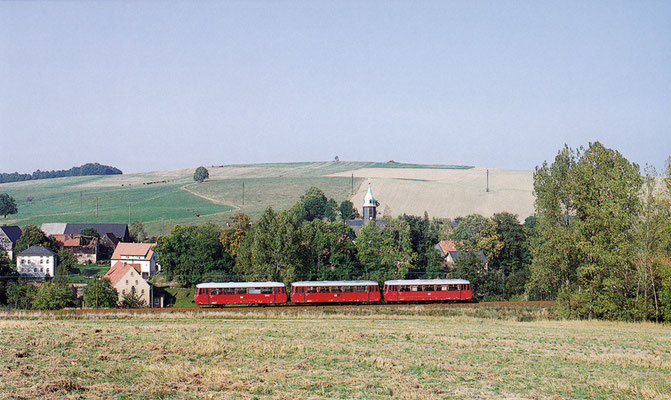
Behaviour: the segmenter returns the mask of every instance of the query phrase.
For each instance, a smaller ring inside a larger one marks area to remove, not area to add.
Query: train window
[[[249,293],[252,294],[259,294],[261,293],[261,289],[259,288],[249,288]]]
[[[456,291],[457,289],[457,285],[455,285],[451,284],[453,285],[448,285],[448,291]]]
[[[317,287],[307,287],[307,293],[317,293]]]
[[[343,288],[344,292],[349,293],[353,292],[353,287],[351,286],[346,286]]]
[[[247,288],[236,288],[235,293],[236,294],[247,294]]]
[[[410,290],[410,286],[405,285],[401,285],[403,286],[400,286],[400,291],[403,292],[409,292]]]
[[[410,291],[414,292],[418,291],[418,286],[414,285],[410,287],[411,290]]]
[[[264,288],[260,288],[260,293],[263,294],[272,294],[273,292],[273,288],[269,287],[262,287]]]
[[[356,286],[356,292],[366,292],[366,287],[364,286]]]
[[[223,290],[223,294],[234,294],[235,292],[234,288],[224,288]]]
[[[435,291],[435,286],[433,285],[425,285],[424,287],[424,291]]]

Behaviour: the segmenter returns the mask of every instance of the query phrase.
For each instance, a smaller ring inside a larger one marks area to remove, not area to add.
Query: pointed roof
[[[0,226],[0,231],[4,232],[4,233],[12,243],[14,243],[21,237],[22,233],[21,229],[17,226]]]
[[[376,206],[376,202],[371,189],[370,182],[367,194],[365,195],[363,207],[374,207]]]
[[[119,261],[115,263],[105,275],[106,278],[109,278],[114,287],[122,278],[126,274],[128,270],[132,268],[141,276],[140,264],[129,264]]]

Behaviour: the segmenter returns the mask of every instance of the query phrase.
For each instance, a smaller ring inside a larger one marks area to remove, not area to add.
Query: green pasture
[[[154,172],[113,176],[73,177],[0,184],[0,193],[7,193],[16,199],[19,213],[8,217],[2,223],[24,226],[28,224],[40,225],[47,222],[90,222],[125,223],[141,220],[150,235],[166,234],[175,224],[188,225],[209,222],[225,224],[233,214],[239,211],[249,214],[252,219],[257,219],[267,207],[271,206],[276,209],[290,208],[310,186],[316,186],[323,190],[328,197],[340,202],[349,198],[362,182],[360,178],[330,177],[331,174],[364,168],[411,168],[466,169],[472,167],[458,166],[368,162],[297,162],[288,163],[209,166],[210,179],[200,184],[192,182],[192,170]],[[166,181],[166,183],[146,184],[146,182]],[[96,200],[98,205],[98,213],[96,217]],[[244,203],[242,188],[244,182]]]

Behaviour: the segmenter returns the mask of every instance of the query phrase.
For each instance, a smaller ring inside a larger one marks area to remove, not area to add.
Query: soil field
[[[13,399],[132,399],[222,398],[227,399],[566,399],[671,399],[671,327],[656,324],[545,320],[537,313],[534,321],[523,322],[497,314],[485,319],[462,314],[449,316],[424,314],[420,306],[406,306],[409,314],[312,309],[289,313],[282,309],[265,309],[262,313],[225,310],[197,314],[181,312],[141,315],[121,311],[115,315],[68,316],[51,314],[4,317],[0,320],[0,398]]]

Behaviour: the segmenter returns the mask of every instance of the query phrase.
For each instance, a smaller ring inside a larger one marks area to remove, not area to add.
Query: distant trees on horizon
[[[0,183],[20,182],[23,181],[54,178],[77,176],[106,175],[113,175],[122,174],[122,171],[117,168],[97,163],[88,163],[78,167],[73,167],[67,170],[62,170],[42,171],[38,169],[31,174],[19,174],[18,172],[10,173],[0,173]]]

